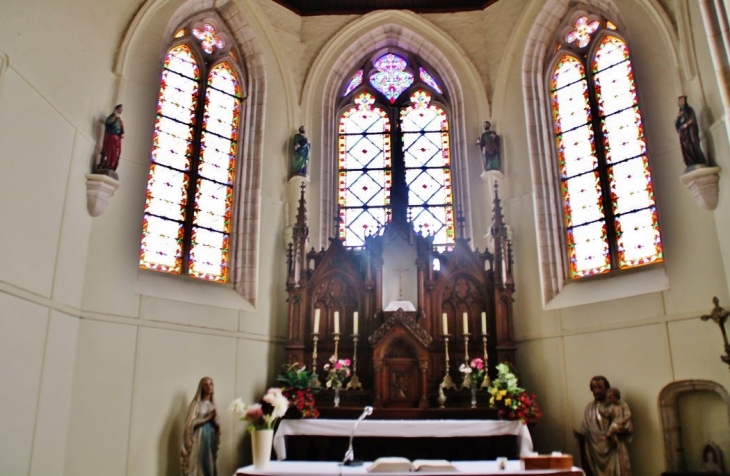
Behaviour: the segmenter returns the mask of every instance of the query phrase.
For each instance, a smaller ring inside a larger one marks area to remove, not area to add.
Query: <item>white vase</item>
[[[265,430],[256,430],[251,433],[253,464],[256,470],[262,470],[266,469],[271,458],[271,453],[274,430],[272,429]]]

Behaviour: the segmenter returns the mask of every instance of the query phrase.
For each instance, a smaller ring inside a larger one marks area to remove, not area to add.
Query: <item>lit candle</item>
[[[482,333],[483,335],[487,335],[486,318],[486,312],[482,312],[481,315],[481,323]]]
[[[356,310],[353,314],[353,334],[357,335],[358,333],[359,328],[358,323],[358,313]]]
[[[318,307],[315,311],[314,322],[314,328],[313,333],[319,333],[320,314],[320,310]]]
[[[444,313],[442,315],[442,327],[443,333],[444,335],[448,335],[448,330],[447,315],[448,314]]]
[[[339,329],[339,313],[340,312],[336,311],[334,313],[334,332],[335,334],[339,334],[340,330]]]
[[[467,334],[469,332],[468,327],[468,314],[469,313],[465,312],[463,314],[463,330],[464,334]]]

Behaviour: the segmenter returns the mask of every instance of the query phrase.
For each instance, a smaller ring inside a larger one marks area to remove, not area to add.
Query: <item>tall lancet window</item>
[[[551,68],[550,91],[561,183],[570,278],[579,278],[632,268],[663,261],[663,251],[651,173],[628,45],[615,24],[602,18],[587,15],[579,16],[564,31]]]
[[[235,172],[243,91],[234,49],[228,36],[220,30],[220,25],[205,21],[189,23],[178,31],[165,57],[161,78],[148,181],[140,253],[140,267],[173,274],[181,274],[208,281],[227,282],[229,277],[230,240]]]
[[[349,247],[363,246],[366,236],[378,234],[390,220],[400,220],[411,223],[416,232],[433,235],[436,246],[445,247],[454,244],[454,220],[448,112],[448,98],[433,71],[427,66],[398,53],[391,52],[373,58],[360,66],[343,84],[338,136],[339,166],[338,202],[341,235]]]

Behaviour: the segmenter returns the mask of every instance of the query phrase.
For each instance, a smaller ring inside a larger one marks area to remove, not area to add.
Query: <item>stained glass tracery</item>
[[[422,81],[440,94],[443,94],[443,92],[437,81],[431,76],[425,68],[419,66],[419,74]]]
[[[211,24],[205,23],[202,28],[192,28],[193,35],[201,42],[201,47],[206,53],[211,54],[216,48],[220,49],[224,47],[225,43],[221,37],[217,35],[217,29]]]
[[[568,249],[570,278],[578,278],[662,261],[663,255],[651,175],[631,64],[627,44],[617,36],[607,35],[594,45],[586,65],[576,56],[564,53],[556,63],[551,80],[551,97],[561,178]],[[565,40],[578,41],[578,47],[587,47],[599,26],[580,21],[587,43],[580,44],[580,35]],[[592,82],[592,95],[588,81]]]
[[[172,48],[165,57],[158,102],[158,112],[153,137],[152,162],[149,174],[140,253],[140,267],[176,274],[184,273],[200,279],[223,282],[228,278],[228,261],[234,174],[242,96],[241,85],[233,68],[225,61],[212,66],[202,83],[201,70],[208,69],[208,65],[198,64],[190,47],[184,44]],[[203,117],[199,124],[196,117]],[[197,115],[202,107],[202,116]]]
[[[412,73],[406,70],[407,64],[405,59],[392,53],[388,53],[377,59],[373,64],[377,71],[370,75],[370,82],[372,86],[386,96],[391,103],[394,103],[402,93],[412,85],[414,78]]]
[[[348,84],[343,95],[343,97],[349,94],[363,82],[364,70],[359,70],[353,75]]]
[[[574,24],[575,29],[568,32],[566,36],[566,42],[571,43],[575,42],[581,49],[590,43],[593,34],[597,31],[600,25],[600,22],[596,20],[589,22],[587,16],[582,16],[577,18]]]

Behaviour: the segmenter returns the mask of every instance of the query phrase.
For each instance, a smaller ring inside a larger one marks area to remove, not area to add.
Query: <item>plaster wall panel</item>
[[[53,268],[56,261],[69,164],[72,154],[74,130],[42,97],[13,70],[9,69],[4,75],[4,89],[0,101],[0,155],[3,159],[4,168],[0,180],[0,198],[5,205],[0,208],[0,222],[5,224],[0,239],[0,280],[4,281],[45,297],[50,297],[53,283]]]
[[[138,274],[139,252],[142,222],[142,210],[145,193],[143,184],[146,183],[148,168],[129,162],[121,162],[118,172],[123,179],[123,185],[118,189],[105,214],[94,219],[89,242],[85,284],[83,297],[84,309],[93,312],[131,317],[139,317],[140,296],[135,293],[134,286]]]
[[[0,404],[3,409],[3,423],[0,428],[0,475],[20,475],[29,473],[34,430],[37,414],[41,378],[48,321],[48,308],[5,294],[0,293],[0,378],[5,385],[0,386]]]
[[[565,428],[564,423],[569,417],[568,404],[571,397],[565,393],[565,384],[566,380],[563,342],[561,338],[535,340],[521,343],[519,349],[519,385],[525,389],[530,394],[536,394],[538,405],[543,413],[543,417],[538,425],[530,429],[534,444],[535,450],[542,454],[548,454],[554,451],[565,451],[572,443],[572,432]],[[492,366],[498,362],[489,362]]]
[[[234,421],[226,415],[227,406],[233,399],[235,371],[237,365],[236,342],[233,338],[141,327],[140,332],[131,419],[130,442],[127,474],[133,475],[150,474],[172,474],[179,471],[179,461],[184,422],[188,407],[195,393],[200,379],[205,376],[211,377],[215,385],[215,399],[220,417],[222,435],[231,435]],[[233,469],[234,452],[229,439],[223,439],[218,455],[218,474],[233,474]]]
[[[93,144],[89,142],[87,138],[77,133],[74,141],[73,152],[63,213],[57,264],[55,271],[53,291],[53,299],[77,309],[81,306],[86,265],[87,251],[92,220],[87,211],[86,200],[85,174],[89,171],[89,165],[94,152]]]
[[[210,306],[206,306],[152,297],[143,296],[141,306],[141,318],[147,320],[174,323],[204,328],[236,331],[238,324],[238,311],[233,309],[226,309]],[[235,293],[232,289],[228,292]]]
[[[730,392],[730,374],[728,370],[728,365],[720,360],[720,356],[724,355],[723,340],[719,326],[711,321],[702,321],[699,316],[709,314],[712,309],[712,303],[708,301],[708,306],[695,317],[667,323],[668,328],[671,357],[675,380],[702,379],[713,381],[723,386]],[[727,310],[730,306],[721,301],[721,305]]]
[[[658,293],[651,293],[617,300],[601,302],[593,304],[566,308],[561,310],[563,328],[567,330],[587,329],[611,326],[631,326],[645,319],[653,319],[663,316],[662,294]]]
[[[127,23],[139,6],[139,2],[128,0],[108,4],[87,0],[74,0],[70,2],[50,2],[46,0],[29,0],[18,2],[3,2],[2,28],[0,28],[0,43],[9,55],[14,68],[59,111],[86,136],[92,136],[94,124],[89,118],[111,112],[115,79],[112,73],[112,64],[119,39]],[[43,131],[42,137],[53,136],[54,129],[39,124],[43,117],[26,111],[24,117],[33,118],[34,127],[27,130]]]
[[[52,310],[50,315],[41,381],[30,471],[30,475],[46,476],[63,475],[73,386],[74,365],[79,324],[80,319]]]
[[[127,460],[137,329],[133,326],[82,319],[79,325],[70,418],[64,475],[69,476],[97,476],[101,474],[127,475]]]
[[[631,464],[635,473],[644,475],[659,474],[664,470],[664,452],[657,400],[660,390],[672,380],[672,371],[665,325],[649,325],[639,327],[564,337],[567,383],[567,392],[571,400],[571,416],[566,424],[578,430],[583,417],[583,408],[593,399],[589,389],[590,379],[596,375],[603,375],[616,387],[622,391],[622,396],[631,408],[635,429],[634,441],[630,444]]]
[[[723,450],[730,448],[730,425],[728,425],[728,409],[722,398],[714,392],[686,393],[678,399],[679,413],[679,423],[681,427],[682,448],[685,456],[686,470],[699,473],[705,472],[703,466],[703,450],[706,444],[711,441],[718,445]],[[727,453],[723,453],[725,466],[726,469],[729,462]]]

